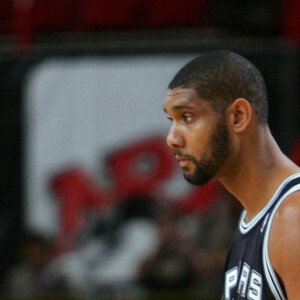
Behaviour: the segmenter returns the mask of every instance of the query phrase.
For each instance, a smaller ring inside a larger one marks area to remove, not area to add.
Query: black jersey
[[[225,265],[223,299],[228,300],[238,300],[242,299],[257,300],[268,300],[270,299],[283,300],[287,299],[284,288],[280,283],[280,281],[271,265],[268,252],[268,243],[270,230],[273,218],[280,205],[288,195],[296,191],[300,190],[300,173],[291,176],[284,181],[277,190],[271,200],[259,214],[248,223],[245,220],[247,211],[243,211],[237,232],[234,237]]]

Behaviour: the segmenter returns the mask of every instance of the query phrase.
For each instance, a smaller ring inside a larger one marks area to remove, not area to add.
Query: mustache
[[[188,154],[184,154],[180,149],[178,149],[174,151],[174,156],[180,156],[193,160],[191,161],[196,161],[196,160],[193,156]]]

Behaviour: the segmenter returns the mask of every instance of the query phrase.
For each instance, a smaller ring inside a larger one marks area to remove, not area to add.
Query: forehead
[[[199,97],[194,89],[190,88],[176,88],[172,89],[169,89],[167,92],[166,97],[164,101],[164,109],[167,111],[171,111],[175,108],[177,109],[181,107],[188,107],[196,109],[202,109],[207,108],[208,104],[210,106],[208,102],[200,98]]]

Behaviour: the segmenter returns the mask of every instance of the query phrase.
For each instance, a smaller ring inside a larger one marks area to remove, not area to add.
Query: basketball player
[[[263,78],[257,68],[247,60],[235,53],[224,51],[213,51],[202,55],[185,65],[176,75],[169,85],[163,108],[172,122],[167,139],[168,146],[172,148],[187,181],[196,185],[201,185],[213,180],[218,180],[240,201],[244,208],[239,225],[226,261],[224,277],[223,298],[227,300],[238,299],[279,299],[300,300],[300,168],[282,153],[271,134],[268,124],[268,110],[266,89]]]

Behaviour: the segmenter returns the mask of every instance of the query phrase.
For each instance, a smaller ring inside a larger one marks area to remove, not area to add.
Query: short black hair
[[[264,124],[268,123],[268,104],[266,88],[264,80],[259,70],[247,59],[236,53],[224,50],[215,50],[203,54],[189,62],[180,69],[168,86],[169,89],[178,88],[191,88],[195,89],[200,99],[209,101],[216,112],[223,113],[228,105],[238,98],[245,98],[251,105],[257,117],[259,123]]]

